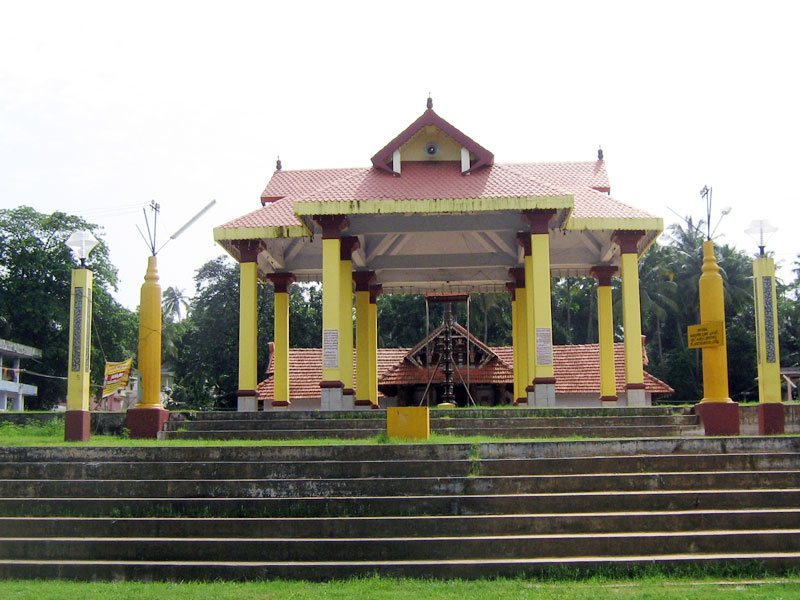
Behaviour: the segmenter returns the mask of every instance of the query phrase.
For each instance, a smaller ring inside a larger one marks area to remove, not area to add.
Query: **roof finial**
[[[598,152],[597,154],[598,160],[603,160],[604,158],[602,147],[600,147],[598,148]]]
[[[277,157],[276,166],[276,170],[279,171],[282,169],[282,164],[280,158],[280,156]]]
[[[427,109],[432,109],[433,107],[433,103],[430,92],[429,93],[427,100]]]

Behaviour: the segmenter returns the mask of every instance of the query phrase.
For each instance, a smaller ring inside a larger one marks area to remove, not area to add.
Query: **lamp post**
[[[71,285],[69,349],[67,400],[67,409],[65,417],[65,441],[87,441],[90,436],[90,419],[89,406],[90,384],[90,365],[93,273],[86,266],[86,259],[91,251],[99,242],[90,231],[75,231],[65,243],[76,255],[80,261],[80,267],[72,270]]]
[[[774,260],[765,254],[764,250],[766,242],[778,229],[765,220],[755,220],[746,231],[756,242],[759,248],[759,254],[753,261],[754,294],[759,398],[759,431],[760,435],[784,433],[785,423],[783,408],[781,402],[779,344]]]

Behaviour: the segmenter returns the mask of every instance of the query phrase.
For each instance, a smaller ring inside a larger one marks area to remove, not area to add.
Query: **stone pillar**
[[[267,278],[274,284],[274,319],[273,370],[274,394],[272,402],[273,408],[287,410],[291,404],[290,393],[289,352],[290,345],[289,328],[289,287],[295,280],[293,273],[270,273]]]
[[[370,283],[375,279],[375,273],[371,271],[358,271],[353,273],[353,278],[355,282],[356,312],[356,380],[354,408],[369,408],[372,404],[370,397],[370,355],[370,334],[372,330],[370,326]]]
[[[354,406],[355,395],[353,371],[353,286],[352,251],[359,247],[359,240],[355,237],[342,237],[340,241],[340,341],[340,373],[343,385],[343,401],[342,408],[352,410]]]
[[[760,435],[783,434],[785,429],[784,407],[781,402],[781,386],[776,288],[775,283],[775,267],[773,259],[762,254],[753,261],[754,289],[756,312],[757,358],[759,397],[759,431]]]
[[[618,398],[616,392],[613,322],[613,307],[611,283],[611,278],[617,272],[617,267],[600,265],[592,268],[590,274],[598,280],[597,294],[598,330],[600,373],[601,384],[600,395],[601,407],[612,407],[617,405]]]
[[[626,395],[628,406],[645,406],[646,402],[645,389],[643,375],[643,359],[639,281],[638,270],[638,244],[644,235],[644,231],[616,231],[612,239],[620,247],[622,286],[624,342],[625,350]]]
[[[258,272],[257,257],[261,249],[260,241],[253,240],[242,240],[233,243],[240,253],[240,304],[239,327],[239,366],[237,400],[237,411],[242,412],[253,412],[258,410],[257,390],[258,384],[257,361],[258,356],[257,339],[257,294]]]
[[[528,356],[529,372],[533,368],[533,381],[535,402],[537,406],[555,406],[555,380],[553,360],[552,335],[552,313],[549,235],[549,224],[556,216],[556,210],[523,211],[523,219],[530,227],[531,256],[526,258],[526,281],[529,297],[529,305],[528,316],[532,318],[533,323],[528,325],[528,332],[534,336],[528,347],[533,349],[533,357]]]
[[[369,313],[369,374],[369,396],[371,408],[375,409],[379,408],[378,393],[378,361],[377,357],[378,347],[378,330],[377,307],[377,298],[382,294],[382,286],[378,284],[376,285],[371,285],[369,289],[370,294]]]
[[[65,417],[65,441],[87,441],[90,436],[90,415],[89,411],[92,299],[93,274],[90,270],[82,268],[72,270],[70,313],[69,355],[67,386],[67,409]]]
[[[341,231],[347,223],[346,217],[339,215],[317,216],[315,219],[322,229],[323,293],[323,322],[322,359],[321,410],[341,410],[343,406],[343,389],[341,355],[341,265]]]
[[[528,404],[528,389],[531,379],[528,369],[528,355],[529,347],[528,326],[529,315],[525,272],[525,268],[513,268],[509,270],[509,275],[514,281],[515,288],[517,324],[514,330],[516,337],[514,342],[515,364],[515,380],[519,383],[515,394],[515,405]],[[530,238],[526,234],[524,238]]]

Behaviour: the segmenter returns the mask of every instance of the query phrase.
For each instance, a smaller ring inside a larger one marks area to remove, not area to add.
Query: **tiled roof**
[[[557,394],[600,394],[599,348],[597,344],[554,346],[554,366]],[[290,398],[319,398],[322,375],[320,349],[290,349]],[[415,367],[405,360],[409,348],[378,349],[378,385],[425,385],[430,375],[429,371]],[[470,383],[513,384],[513,347],[489,347],[499,359],[481,368],[472,369],[469,374]],[[625,389],[624,344],[617,342],[614,346],[616,385],[618,392]],[[658,394],[667,394],[673,391],[667,384],[645,372],[644,379],[646,392]],[[259,383],[259,399],[270,401],[273,397],[273,381],[271,377]],[[442,372],[434,374],[433,382],[441,382],[443,378]],[[268,372],[272,374],[273,368],[271,357]],[[467,378],[467,372],[462,369],[462,377]],[[456,383],[460,385],[460,378],[455,374]]]

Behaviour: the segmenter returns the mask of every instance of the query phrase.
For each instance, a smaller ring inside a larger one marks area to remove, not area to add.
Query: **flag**
[[[127,385],[133,358],[120,362],[106,362],[105,366],[102,398],[105,398],[113,394]]]

